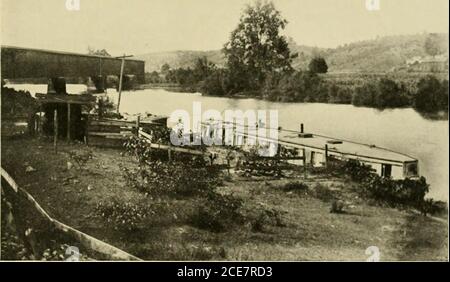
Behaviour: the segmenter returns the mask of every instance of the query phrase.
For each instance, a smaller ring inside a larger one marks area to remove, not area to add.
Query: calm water
[[[214,97],[207,97],[196,94],[177,93],[156,89],[149,89],[140,91],[122,92],[120,111],[132,114],[145,112],[163,115],[170,115],[173,110],[182,109],[192,113],[192,102],[197,101],[202,103],[202,112],[211,109],[222,111],[226,109],[239,109],[243,110],[252,109],[278,109],[279,125],[287,129],[298,129],[302,122],[305,126],[305,130],[344,139],[349,139],[363,143],[374,144],[410,155],[419,159],[420,174],[426,177],[431,186],[429,196],[441,200],[448,200],[448,141],[448,121],[436,121],[426,119],[412,109],[396,109],[380,111],[372,108],[355,107],[350,105],[340,105],[313,103],[280,103],[251,99],[237,99]],[[108,95],[117,100],[117,94],[114,90],[108,89]],[[31,89],[22,85],[22,89]],[[41,91],[45,93],[45,86]],[[79,89],[75,85],[73,89]]]
[[[281,103],[271,102],[254,99],[237,99],[202,96],[198,94],[177,93],[153,89],[133,92],[123,92],[120,110],[131,114],[149,112],[154,114],[169,115],[173,110],[182,109],[192,113],[192,102],[197,101],[202,103],[202,112],[212,108],[221,111],[228,109],[239,109],[243,110],[252,109],[278,109],[279,125],[287,129],[298,129],[302,122],[305,126],[305,130],[335,137],[352,140],[384,147],[411,155],[419,159],[420,173],[426,177],[431,186],[429,196],[437,199],[448,200],[448,135],[448,121],[434,121],[425,119],[412,109],[396,109],[380,111],[372,108],[355,107],[350,105],[341,105],[310,103]],[[111,93],[112,97],[116,98],[116,93]]]

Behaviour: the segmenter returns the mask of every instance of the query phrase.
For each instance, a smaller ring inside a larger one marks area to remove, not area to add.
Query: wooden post
[[[71,131],[70,133],[71,129],[71,105],[69,102],[67,105],[67,141],[70,141],[71,137]]]
[[[140,122],[140,117],[138,114],[136,121],[136,134],[138,138],[139,136]]]
[[[326,168],[328,165],[328,146],[329,145],[325,144],[325,154],[324,159]]]
[[[89,143],[89,136],[88,138],[89,134],[89,114],[87,114],[86,117],[85,133],[84,140],[85,140],[85,144],[88,145]]]
[[[41,131],[42,123],[42,113],[41,115],[42,109],[42,105],[39,105],[39,113],[37,119],[37,128],[36,130],[37,136],[40,136],[42,132],[41,133],[42,129]]]
[[[56,154],[57,152],[57,146],[58,130],[58,122],[57,109],[55,109],[54,112],[54,148]]]
[[[171,152],[171,144],[169,144],[168,151],[168,157],[170,163],[172,159]]]
[[[300,128],[300,133],[304,133],[304,125],[305,124],[301,123]]]
[[[121,98],[122,85],[123,77],[124,66],[125,60],[125,54],[124,57],[122,57],[120,73],[119,84],[119,92],[117,108],[117,113],[119,113],[119,110]]]
[[[306,150],[304,147],[302,150],[303,161],[303,165],[304,179],[308,178],[307,177],[307,171],[306,156]]]

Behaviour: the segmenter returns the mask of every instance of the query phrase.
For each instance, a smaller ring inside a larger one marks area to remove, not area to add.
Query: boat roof
[[[359,160],[365,162],[383,164],[390,164],[396,166],[402,166],[406,163],[419,162],[415,157],[399,152],[371,144],[365,144],[353,141],[336,138],[314,133],[305,133],[301,134],[297,131],[286,129],[276,129],[278,132],[278,140],[268,137],[262,139],[271,142],[277,142],[282,145],[289,147],[301,149],[307,149],[322,153],[325,153],[325,146],[328,146],[328,155]],[[246,129],[242,130],[236,132],[246,136],[251,136]],[[218,122],[210,121],[202,124],[206,125]],[[230,126],[233,124],[237,126],[240,124],[224,122]],[[242,128],[249,128],[245,124]]]

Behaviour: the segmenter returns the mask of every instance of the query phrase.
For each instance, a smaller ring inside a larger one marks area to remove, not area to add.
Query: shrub
[[[369,179],[375,175],[375,170],[369,166],[362,163],[356,160],[354,160],[350,159],[350,160],[345,161],[343,165],[338,168],[342,174],[347,175],[353,180],[357,182],[361,182]]]
[[[333,192],[325,185],[319,183],[314,187],[313,192],[314,190],[314,196],[319,199],[325,202],[328,202],[335,199],[335,196]]]
[[[332,203],[330,210],[330,213],[343,213],[344,211],[344,202],[340,200],[333,200]]]
[[[164,211],[164,204],[158,203],[149,204],[144,202],[134,203],[120,199],[114,199],[107,202],[99,202],[95,209],[97,215],[105,218],[110,223],[114,225],[113,229],[124,231],[135,231],[140,228],[143,227],[146,219],[153,215],[163,213]]]
[[[216,187],[221,184],[220,171],[217,167],[209,166],[205,166],[201,168],[197,168],[185,163],[177,162],[173,162],[151,161],[148,165],[144,165],[135,170],[124,168],[124,175],[127,185],[137,189],[142,192],[155,196],[167,195],[168,196],[189,196],[204,195],[215,190]]]
[[[424,202],[424,197],[429,190],[429,186],[424,177],[420,177],[418,180],[412,179],[396,180],[380,177],[372,177],[365,185],[365,191],[368,196],[394,207],[399,206],[411,206],[420,209]]]
[[[267,225],[272,225],[280,227],[285,227],[286,225],[283,221],[283,219],[280,211],[272,208],[273,209],[265,209],[259,213],[255,220],[254,219],[251,223],[252,230],[255,232],[264,232]]]
[[[118,114],[115,110],[115,105],[113,101],[107,96],[103,96],[105,97],[100,97],[97,99],[97,103],[95,108],[95,112],[97,113],[99,118],[121,118],[120,114]]]
[[[230,229],[235,225],[243,222],[243,218],[240,212],[240,208],[242,207],[242,200],[231,195],[224,195],[216,193],[209,193],[205,200],[198,208],[191,219],[191,223],[198,228],[209,230],[215,232],[222,232]]]
[[[306,192],[308,189],[309,188],[307,184],[303,183],[304,182],[294,181],[296,182],[292,182],[285,184],[286,185],[282,186],[282,190],[287,192],[291,192],[302,193]]]

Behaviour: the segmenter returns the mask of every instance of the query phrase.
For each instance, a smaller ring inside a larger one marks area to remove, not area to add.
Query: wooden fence
[[[103,259],[110,260],[123,260],[127,261],[132,260],[140,260],[140,259],[120,249],[102,241],[91,236],[65,224],[51,217],[28,192],[18,186],[12,177],[2,168],[0,168],[1,173],[1,177],[5,180],[8,185],[2,185],[2,189],[4,189],[5,194],[12,198],[17,199],[13,202],[15,203],[19,202],[18,199],[27,204],[33,211],[32,217],[40,216],[43,220],[47,222],[47,225],[52,227],[56,230],[70,237],[84,247],[84,248],[99,254]],[[25,215],[23,213],[25,209],[21,206],[13,205],[13,217],[19,219]],[[18,226],[19,232],[24,233],[24,231],[32,226]],[[20,222],[24,222],[22,219]]]
[[[156,117],[145,121],[141,121],[139,115],[135,121],[131,121],[111,119],[90,119],[87,126],[86,143],[90,145],[105,147],[122,147],[125,140],[132,136],[137,136],[139,129],[150,129],[157,127],[165,126],[166,118],[162,117]]]

